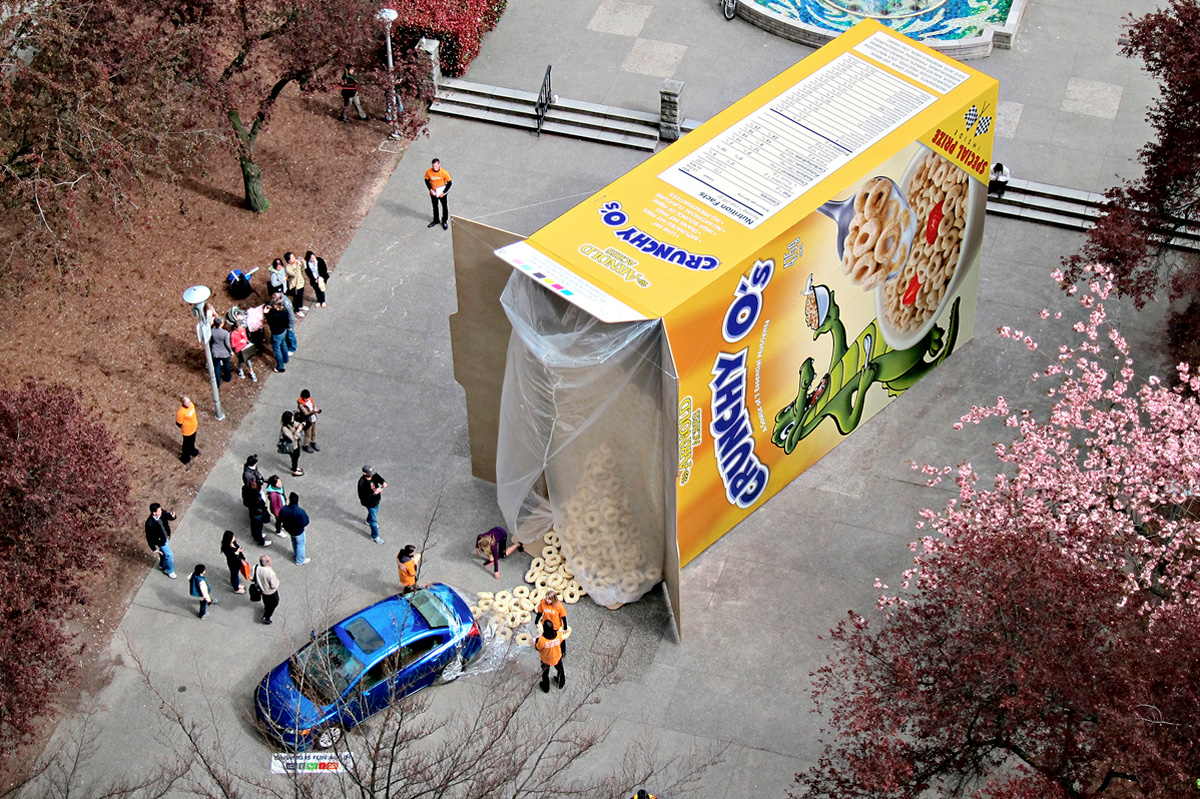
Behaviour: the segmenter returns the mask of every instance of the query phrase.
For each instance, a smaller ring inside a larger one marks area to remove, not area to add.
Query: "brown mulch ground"
[[[340,99],[302,96],[294,86],[283,97],[256,149],[271,210],[260,216],[242,210],[242,179],[234,154],[220,149],[209,156],[206,169],[170,185],[151,186],[150,197],[137,197],[138,217],[124,225],[106,215],[91,216],[81,234],[79,263],[63,277],[51,267],[0,298],[0,385],[11,388],[28,376],[77,388],[121,440],[121,454],[131,473],[135,523],[119,532],[97,584],[105,586],[75,625],[80,632],[81,664],[103,650],[155,559],[145,546],[141,523],[149,502],[157,501],[179,513],[186,509],[271,371],[270,357],[256,358],[259,385],[236,377],[220,391],[226,421],[215,422],[203,351],[195,339],[193,313],[180,297],[186,287],[203,283],[214,290],[214,305],[222,314],[231,304],[223,283],[229,270],[262,267],[251,282],[265,298],[268,263],[290,249],[302,257],[308,248],[326,258],[336,282],[336,263],[400,157],[377,149],[390,131],[383,121],[339,123]],[[179,462],[180,437],[174,422],[181,392],[195,399],[201,420],[197,444],[204,454],[186,467]],[[30,761],[42,747],[56,720],[48,720],[39,741],[8,762]],[[78,693],[61,697],[65,708],[72,704]],[[0,773],[0,786],[19,775]]]

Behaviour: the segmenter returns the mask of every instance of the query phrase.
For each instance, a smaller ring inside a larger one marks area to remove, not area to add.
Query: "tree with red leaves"
[[[1200,119],[1194,112],[1200,104],[1200,11],[1200,0],[1171,0],[1167,6],[1138,18],[1128,17],[1123,55],[1142,59],[1145,69],[1159,81],[1160,95],[1147,113],[1155,137],[1137,153],[1144,175],[1108,190],[1103,215],[1091,231],[1079,254],[1064,258],[1063,286],[1073,285],[1084,277],[1088,266],[1098,262],[1110,268],[1117,293],[1131,298],[1139,309],[1165,287],[1171,299],[1190,295],[1200,284],[1200,263],[1171,250],[1166,244],[1177,231],[1200,226]]]
[[[48,252],[59,265],[70,258],[66,243],[86,202],[123,210],[130,191],[149,173],[168,177],[174,169],[189,165],[202,135],[193,116],[180,112],[191,102],[189,88],[179,85],[175,64],[177,44],[120,0],[58,0],[48,3],[0,2],[0,49],[5,55],[0,72],[0,203],[11,215],[0,228],[0,275],[16,257],[34,263]]]
[[[156,20],[164,35],[180,43],[178,66],[182,83],[197,93],[203,107],[196,110],[213,112],[228,125],[243,177],[246,208],[259,213],[270,207],[262,186],[262,173],[254,149],[282,92],[293,82],[308,92],[334,89],[346,64],[354,64],[365,74],[387,70],[375,58],[382,48],[386,28],[377,16],[381,4],[372,0],[261,0],[252,3],[239,0],[145,0],[141,13]],[[401,52],[401,61],[412,58]]]
[[[1194,796],[1200,770],[1200,521],[1191,511],[1200,486],[1200,377],[1180,364],[1180,384],[1172,389],[1154,377],[1139,380],[1125,341],[1107,321],[1104,301],[1115,288],[1111,274],[1097,267],[1081,300],[1088,317],[1074,326],[1083,336],[1077,347],[1062,347],[1039,378],[1050,383],[1051,412],[1040,422],[1031,411],[1011,412],[1002,397],[993,407],[971,409],[963,423],[1001,416],[1018,434],[1013,443],[995,445],[1000,466],[991,488],[980,488],[981,475],[969,463],[956,470],[958,494],[942,512],[922,512],[931,533],[913,545],[916,556],[898,594],[883,596],[872,619],[854,613],[833,631],[834,652],[814,678],[814,698],[827,716],[826,745],[815,766],[796,778],[804,797],[918,797],[928,789],[946,795],[1001,799]],[[1002,327],[1001,334],[1037,349],[1026,334]],[[922,467],[935,483],[952,470]]]
[[[28,381],[18,389],[0,390],[0,587],[0,744],[6,746],[29,739],[37,719],[48,711],[61,686],[74,677],[73,652],[69,649],[73,636],[63,625],[87,598],[86,579],[100,571],[113,529],[128,518],[129,480],[110,431],[83,408],[80,396],[70,389]]]

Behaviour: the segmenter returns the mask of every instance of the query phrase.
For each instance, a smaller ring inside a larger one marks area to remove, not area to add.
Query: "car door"
[[[400,667],[395,683],[397,696],[404,696],[415,692],[431,684],[446,664],[447,634],[446,630],[436,630],[409,641],[398,652]]]
[[[343,718],[348,717],[353,725],[384,709],[392,702],[395,678],[401,667],[401,660],[398,652],[393,652],[379,658],[370,668],[366,670],[356,685],[348,691],[344,705]]]

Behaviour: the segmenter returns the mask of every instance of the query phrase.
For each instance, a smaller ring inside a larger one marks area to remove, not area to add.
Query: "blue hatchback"
[[[479,628],[466,603],[450,586],[435,584],[403,596],[392,596],[348,617],[321,634],[262,678],[255,695],[256,716],[265,732],[291,750],[331,748],[341,737],[342,733],[399,700],[435,682],[452,663],[463,667],[479,653],[482,645]]]

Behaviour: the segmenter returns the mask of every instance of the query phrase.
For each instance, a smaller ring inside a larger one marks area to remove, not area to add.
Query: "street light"
[[[403,108],[395,88],[395,82],[391,38],[391,25],[399,16],[396,10],[387,6],[378,11],[377,18],[386,24],[386,46],[389,88],[388,93],[388,114],[392,127],[391,139],[400,139],[399,124],[399,118]]]
[[[197,319],[196,332],[198,340],[205,352],[208,370],[215,406],[215,418],[222,421],[224,417],[221,405],[215,370],[210,345],[211,331],[204,308],[206,301],[211,297],[212,291],[207,287],[200,284],[187,288],[183,293],[183,301],[192,306],[193,312]]]

